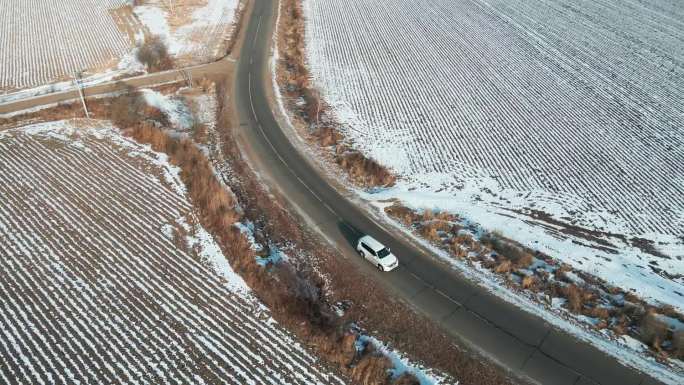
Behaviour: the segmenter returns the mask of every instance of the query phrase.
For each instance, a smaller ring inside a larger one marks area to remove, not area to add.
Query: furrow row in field
[[[61,250],[61,248],[68,248],[64,251],[72,255],[76,255],[83,254],[83,250],[88,248],[88,244],[84,240],[93,235],[89,234],[85,237],[81,236],[80,239],[73,239],[69,236],[65,240],[64,235],[69,235],[65,233],[55,241],[55,242],[43,248],[43,250]],[[82,269],[72,269],[71,274],[76,275],[75,279],[79,279],[78,282],[86,282],[78,276],[89,270]],[[99,306],[94,306],[90,302],[78,307],[83,311],[87,311],[87,309],[99,309]],[[51,229],[54,234],[54,228],[68,228],[70,221],[64,221],[58,224],[53,224],[57,226]],[[51,287],[59,287],[65,283],[71,283],[68,281],[59,283],[60,277],[52,275],[59,282],[52,282]],[[37,224],[31,223],[25,227],[25,231],[29,231],[36,228]],[[89,337],[87,340],[100,341],[107,341],[101,335],[96,338]],[[45,239],[50,235],[51,228],[47,228],[41,239]],[[120,333],[112,340],[116,343],[123,340],[122,335]],[[94,320],[107,319],[103,314],[97,314]],[[106,271],[106,266],[100,266],[96,271]],[[60,261],[69,261],[69,258],[62,255]],[[25,218],[39,218],[39,216],[34,215],[30,215]],[[20,208],[26,211],[30,211],[30,206]],[[94,253],[90,255],[97,255],[97,250],[87,250]],[[125,367],[135,367],[135,364],[126,364]],[[42,287],[42,285],[30,285],[27,287]],[[132,344],[140,344],[141,347],[146,346],[138,341]],[[55,206],[51,206],[50,209],[54,213],[56,208]],[[89,330],[86,328],[80,327],[75,330]],[[74,245],[81,245],[82,249],[79,247],[77,250]],[[127,282],[124,277],[119,277],[123,280],[120,282]],[[120,320],[114,320],[113,325],[121,321]],[[27,261],[27,265],[32,266],[31,261]],[[69,299],[67,295],[59,297]],[[76,300],[81,300],[80,296],[76,296]],[[126,350],[123,350],[125,358],[127,354]],[[72,220],[76,220],[79,218],[68,218]],[[63,306],[70,309],[73,306]],[[65,202],[57,202],[57,204],[61,204]],[[82,288],[88,288],[84,284]],[[69,317],[63,317],[65,321]],[[48,217],[53,219],[53,216]],[[125,293],[127,291],[121,291]],[[12,227],[17,228],[17,226]],[[118,347],[123,348],[123,346]]]

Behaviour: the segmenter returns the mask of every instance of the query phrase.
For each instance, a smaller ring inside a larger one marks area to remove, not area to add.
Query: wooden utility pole
[[[76,84],[82,104],[85,114],[87,119],[90,119],[89,112],[86,105],[84,97],[84,94],[81,85],[81,72],[77,72],[75,80],[76,80]]]

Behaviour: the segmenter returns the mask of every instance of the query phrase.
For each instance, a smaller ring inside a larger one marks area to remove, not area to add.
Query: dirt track
[[[198,79],[205,77],[212,79],[224,78],[231,73],[234,65],[234,60],[229,57],[215,62],[181,69],[176,69],[108,82],[84,88],[84,94],[85,98],[107,94],[123,90],[127,87],[147,87],[173,83],[183,82],[189,79]],[[0,105],[0,119],[6,114],[11,114],[15,112],[38,107],[47,107],[63,102],[79,99],[78,90],[74,89],[68,91],[53,93],[6,103]]]

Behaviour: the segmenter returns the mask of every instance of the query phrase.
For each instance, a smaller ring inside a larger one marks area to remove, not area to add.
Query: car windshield
[[[380,258],[383,258],[389,255],[390,253],[390,252],[387,248],[383,248],[377,252],[377,256]]]

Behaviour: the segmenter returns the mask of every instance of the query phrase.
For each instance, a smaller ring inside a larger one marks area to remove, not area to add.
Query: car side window
[[[375,256],[375,252],[369,247],[364,243],[361,243],[362,247],[372,255]]]

